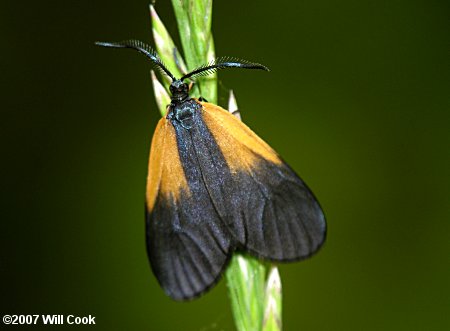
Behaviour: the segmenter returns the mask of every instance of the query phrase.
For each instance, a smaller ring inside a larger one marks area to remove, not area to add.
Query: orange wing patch
[[[182,190],[189,195],[189,189],[181,163],[179,156],[175,131],[170,122],[163,116],[160,120],[155,130],[151,145],[146,192],[146,199],[148,211],[152,211],[155,202],[158,194],[162,194],[164,199],[179,199],[180,191]]]
[[[281,164],[283,163],[276,152],[247,126],[226,110],[214,104],[204,102],[200,102],[203,107],[203,119],[221,150],[231,171],[233,172],[252,169],[259,156],[275,164]]]

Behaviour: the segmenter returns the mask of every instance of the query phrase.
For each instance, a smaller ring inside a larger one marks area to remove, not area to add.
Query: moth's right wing
[[[222,107],[201,101],[203,109],[201,119],[195,128],[204,128],[200,133],[191,135],[198,137],[194,142],[202,161],[198,163],[204,166],[202,170],[212,199],[222,219],[226,220],[232,234],[237,238],[243,249],[258,257],[278,262],[298,261],[309,257],[319,250],[326,238],[326,221],[322,210],[315,196],[303,181],[278,155],[273,149],[242,122]],[[213,136],[211,140],[216,144],[205,144],[208,132]],[[222,179],[222,184],[217,185],[218,173]],[[216,167],[211,171],[211,165],[215,163]],[[214,152],[220,149],[220,153]]]

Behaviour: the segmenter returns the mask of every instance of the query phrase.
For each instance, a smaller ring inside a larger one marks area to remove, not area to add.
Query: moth
[[[168,76],[172,81],[170,86],[171,102],[167,108],[167,114],[159,120],[152,139],[146,191],[146,238],[148,255],[153,272],[167,295],[176,300],[186,300],[194,298],[204,293],[218,282],[233,252],[237,250],[243,251],[261,259],[277,262],[288,262],[302,260],[314,254],[324,243],[326,235],[326,221],[322,210],[316,198],[304,182],[282,159],[273,149],[242,122],[226,110],[201,98],[189,97],[189,86],[186,81],[226,68],[258,69],[268,71],[263,65],[233,58],[219,58],[192,71],[177,79],[167,68],[153,49],[140,41],[130,40],[116,43],[96,43],[101,46],[119,48],[131,48],[144,54],[160,72]]]

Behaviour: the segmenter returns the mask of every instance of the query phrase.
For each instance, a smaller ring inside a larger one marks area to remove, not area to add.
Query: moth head
[[[171,83],[170,88],[169,87],[172,96],[172,100],[181,101],[182,101],[188,98],[189,94],[189,85],[181,80],[180,78],[179,80],[175,80]]]

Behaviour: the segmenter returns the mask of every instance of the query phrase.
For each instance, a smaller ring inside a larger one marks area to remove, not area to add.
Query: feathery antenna
[[[182,81],[186,79],[193,79],[197,77],[209,75],[225,68],[233,68],[256,69],[270,71],[267,67],[261,64],[248,61],[232,57],[226,57],[228,56],[215,59],[210,62],[195,69],[181,77],[179,80]],[[138,51],[148,57],[160,72],[169,76],[173,82],[177,80],[164,64],[154,49],[150,46],[139,40],[125,40],[127,41],[115,42],[95,42],[96,45],[105,47],[118,48],[130,48]]]
[[[257,69],[268,71],[270,70],[267,67],[258,63],[254,63],[246,60],[242,60],[237,58],[231,57],[221,57],[212,61],[205,65],[199,67],[195,69],[189,73],[183,76],[180,80],[183,80],[188,78],[192,79],[196,77],[209,75],[219,70],[226,68],[232,68]]]
[[[104,47],[119,48],[129,48],[134,49],[145,55],[145,56],[149,58],[160,72],[167,75],[175,82],[176,78],[173,75],[167,68],[159,57],[155,50],[148,45],[141,41],[137,40],[125,40],[127,41],[115,42],[95,42],[96,45]]]

